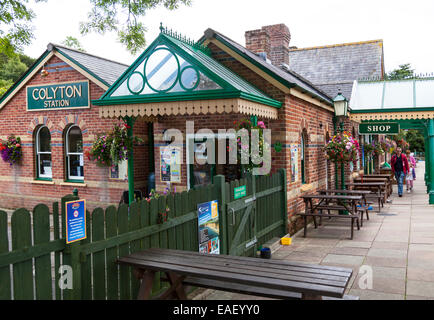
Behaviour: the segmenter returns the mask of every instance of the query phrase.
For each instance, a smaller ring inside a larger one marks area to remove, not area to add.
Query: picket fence
[[[118,207],[110,206],[105,209],[97,208],[91,212],[86,212],[87,239],[66,245],[65,238],[65,202],[79,199],[79,195],[67,195],[58,202],[53,203],[51,210],[45,204],[39,204],[30,212],[25,209],[19,209],[13,212],[9,224],[7,212],[0,211],[0,299],[5,300],[60,300],[64,299],[107,300],[127,300],[136,298],[139,286],[131,268],[116,264],[116,258],[151,247],[198,251],[198,239],[197,204],[213,200],[219,200],[221,253],[230,254],[245,255],[253,255],[259,246],[273,237],[284,235],[286,230],[286,174],[283,169],[270,176],[250,177],[225,183],[224,176],[216,176],[213,185],[161,197],[149,201],[134,202],[130,206],[123,204]],[[254,213],[243,219],[243,206],[239,205],[243,199],[234,199],[234,187],[246,185],[247,194],[244,199],[254,199]],[[157,294],[167,286],[157,274],[153,287],[153,293]],[[159,220],[159,213],[166,211],[169,207],[167,222]],[[248,245],[253,236],[256,241],[252,245]],[[239,204],[230,210],[230,204]]]

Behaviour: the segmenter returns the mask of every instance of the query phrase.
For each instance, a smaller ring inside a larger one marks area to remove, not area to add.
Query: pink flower
[[[258,121],[257,125],[261,128],[265,129],[266,127],[263,121]]]

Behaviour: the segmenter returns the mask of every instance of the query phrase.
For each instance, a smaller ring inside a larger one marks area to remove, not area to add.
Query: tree
[[[4,93],[13,85],[13,81],[9,80],[6,80],[0,79],[0,99]]]
[[[146,27],[139,19],[145,16],[146,12],[161,5],[170,10],[176,9],[182,4],[187,5],[191,5],[191,0],[89,0],[92,6],[91,10],[88,14],[88,21],[80,22],[80,31],[83,36],[91,32],[97,32],[101,34],[112,31],[116,32],[121,43],[125,45],[132,54],[145,47],[146,43],[145,39]],[[9,55],[16,51],[22,51],[23,47],[30,44],[34,36],[32,30],[31,21],[35,16],[34,12],[27,7],[29,0],[0,0],[0,51]],[[32,0],[36,2],[46,1],[48,0]]]
[[[386,73],[385,78],[387,80],[399,80],[413,78],[415,77],[414,71],[411,67],[409,63],[407,64],[403,64],[398,66],[400,67],[388,73]]]
[[[10,59],[4,64],[0,70],[0,79],[5,80],[9,80],[13,82],[16,82],[19,78],[28,68],[25,64],[20,61],[19,57],[14,57]]]
[[[70,48],[74,49],[84,52],[86,51],[82,48],[81,44],[77,38],[71,36],[67,36],[65,40],[62,42],[62,46],[63,45]]]
[[[0,0],[0,51],[5,54],[12,55],[17,51],[21,51],[23,47],[30,44],[33,37],[32,27],[30,23],[35,16],[33,11],[27,7],[28,0]],[[33,0],[37,2],[47,1],[45,0]]]
[[[409,129],[406,134],[405,138],[406,140],[409,144],[409,148],[411,151],[424,152],[425,150],[425,144],[424,137],[420,131],[419,130]]]

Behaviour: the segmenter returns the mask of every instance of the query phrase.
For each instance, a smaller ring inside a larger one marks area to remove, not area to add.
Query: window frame
[[[52,162],[51,141],[51,133],[49,129],[46,125],[42,125],[37,128],[37,130],[35,136],[35,150],[36,172],[36,178],[37,180],[41,180],[52,181],[53,175],[51,170],[51,176],[45,176],[41,175],[40,170],[40,155],[45,154],[49,154],[50,156],[51,168],[52,170]],[[43,128],[47,128],[50,138],[49,137],[50,147],[50,151],[40,151],[40,133]]]
[[[66,172],[66,181],[69,182],[76,182],[83,183],[84,181],[84,152],[69,152],[69,136],[71,129],[75,127],[79,129],[81,134],[82,142],[83,144],[83,137],[81,128],[77,125],[72,125],[67,128],[65,136],[65,150]],[[71,156],[81,156],[83,159],[83,176],[71,176],[70,173],[70,161],[69,157]]]

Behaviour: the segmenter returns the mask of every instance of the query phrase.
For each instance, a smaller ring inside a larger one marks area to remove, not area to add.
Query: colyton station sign
[[[365,135],[372,134],[398,134],[400,128],[399,123],[387,122],[384,122],[380,123],[361,123],[359,126],[359,134]]]
[[[81,81],[79,82],[61,83],[33,86],[27,86],[27,111],[46,110],[54,109],[77,108],[89,108],[89,81]]]

